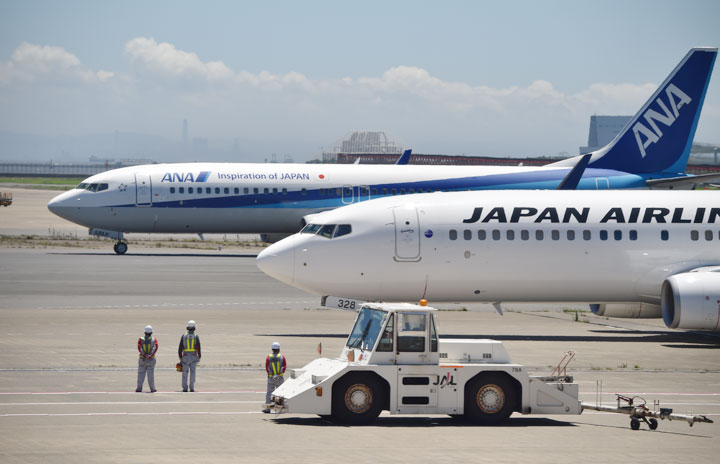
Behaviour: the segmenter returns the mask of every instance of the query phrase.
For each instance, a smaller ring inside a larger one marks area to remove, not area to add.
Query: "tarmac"
[[[132,247],[124,257],[113,254],[110,241],[107,247],[64,247],[24,244],[3,238],[0,247],[0,462],[155,462],[324,462],[337,461],[384,462],[658,462],[716,462],[720,447],[720,337],[714,334],[666,329],[660,320],[629,320],[598,318],[588,313],[565,312],[562,307],[524,305],[507,307],[504,317],[485,305],[440,305],[440,336],[501,339],[515,362],[526,365],[531,374],[548,375],[568,349],[577,353],[567,372],[579,383],[582,401],[615,404],[615,393],[642,397],[652,409],[654,400],[678,413],[705,414],[716,422],[707,424],[661,421],[657,430],[630,430],[628,416],[587,411],[578,416],[513,415],[504,427],[477,427],[442,415],[400,416],[383,413],[374,425],[361,427],[338,426],[313,415],[291,414],[276,416],[261,413],[266,379],[262,365],[273,341],[279,341],[290,368],[298,368],[318,356],[319,344],[325,357],[339,355],[355,313],[321,308],[318,298],[275,281],[258,271],[253,260],[258,249],[198,250]],[[14,189],[15,204],[0,210],[0,236],[39,234],[76,227],[50,214],[44,206],[54,192]],[[180,374],[174,370],[179,340],[188,319],[197,321],[203,352],[194,393],[181,393]],[[157,393],[135,393],[138,338],[147,324],[152,324],[159,342],[156,372]],[[79,237],[87,232],[77,226]]]

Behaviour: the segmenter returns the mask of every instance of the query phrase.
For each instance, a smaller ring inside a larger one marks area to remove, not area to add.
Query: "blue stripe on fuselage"
[[[196,195],[192,198],[164,201],[154,201],[152,207],[181,208],[333,208],[359,201],[358,196],[359,189],[356,185],[353,189],[352,201],[343,198],[342,194],[338,195],[337,190],[345,187],[327,187],[282,193],[256,194],[243,194],[203,198]],[[371,192],[376,189],[378,193],[371,198],[390,196],[393,188],[397,194],[401,194],[399,189],[405,189],[406,195],[411,188],[416,192],[421,189],[425,192],[429,190],[438,191],[468,190],[545,189],[555,189],[571,168],[560,168],[546,171],[531,171],[523,173],[513,173],[411,182],[402,182],[379,184],[359,184],[369,186]],[[596,179],[607,179],[607,186],[603,185],[599,188],[623,189],[628,188],[645,188],[646,176],[605,169],[587,169],[577,188],[583,190],[598,189]],[[135,207],[135,203],[112,207]],[[387,189],[388,194],[382,194],[383,189]],[[187,194],[171,194],[179,197]],[[363,195],[361,199],[366,200],[368,195]]]

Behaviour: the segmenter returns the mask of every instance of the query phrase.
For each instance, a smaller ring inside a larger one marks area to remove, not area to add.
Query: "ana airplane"
[[[205,163],[145,165],[113,170],[90,177],[73,189],[54,198],[47,206],[52,212],[68,220],[89,227],[91,234],[117,239],[114,250],[121,255],[128,250],[122,233],[132,232],[185,233],[264,233],[267,241],[275,241],[299,230],[314,214],[341,206],[379,197],[441,191],[496,189],[552,189],[558,186],[578,161],[577,157],[543,167],[372,165],[255,164]],[[690,186],[706,178],[685,175],[685,170],[694,134],[717,53],[717,48],[697,48],[691,50],[620,134],[604,148],[594,152],[577,189],[635,188]]]
[[[629,317],[662,317],[669,328],[720,330],[720,191],[616,191],[608,192],[586,191],[569,192],[555,191],[491,191],[426,194],[373,200],[316,215],[302,231],[263,250],[256,259],[260,269],[272,277],[311,293],[368,301],[416,301],[422,298],[434,301],[494,303],[501,313],[500,302],[590,302],[595,313],[608,316]]]

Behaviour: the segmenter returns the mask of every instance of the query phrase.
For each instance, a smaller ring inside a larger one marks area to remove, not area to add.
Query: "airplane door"
[[[136,189],[136,206],[151,206],[152,199],[151,196],[151,180],[149,175],[141,173],[135,173]]]
[[[343,204],[350,204],[354,202],[355,193],[354,190],[353,186],[347,185],[342,187],[342,200]]]
[[[415,262],[420,260],[420,240],[418,215],[415,206],[401,206],[393,209],[395,224],[395,255],[394,259],[397,261],[408,261]]]
[[[599,190],[604,190],[609,189],[609,182],[607,178],[597,178],[595,179],[596,183],[596,188]]]

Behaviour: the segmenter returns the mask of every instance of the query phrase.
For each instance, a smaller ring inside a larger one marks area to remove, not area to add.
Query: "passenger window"
[[[492,233],[492,239],[495,240],[500,240],[500,237],[501,235],[499,230],[493,230]]]
[[[392,352],[393,350],[394,321],[394,317],[392,315],[388,321],[379,341],[377,349],[378,352]]]
[[[633,241],[637,240],[637,231],[635,230],[630,230],[629,233],[629,238],[632,242]]]
[[[267,195],[268,193],[269,195],[269,188],[264,188],[263,191],[263,193]]]
[[[215,189],[215,194],[220,194],[220,189],[221,188],[217,187]]]
[[[303,195],[303,196],[307,195],[307,190],[306,188],[302,188],[301,191],[301,195]]]
[[[539,241],[542,241],[544,238],[544,234],[542,230],[537,230],[535,233],[535,239]]]
[[[197,194],[202,194],[203,191],[201,187],[198,187],[197,190]]]
[[[591,231],[589,230],[583,230],[583,239],[587,241],[591,240]]]
[[[418,188],[417,192],[419,193],[423,193],[423,189],[422,188]]]
[[[608,232],[605,230],[601,230],[599,234],[600,234],[600,238],[602,241],[606,241],[608,238]]]
[[[465,229],[463,232],[463,236],[465,240],[471,240],[472,238],[472,234],[471,230]]]
[[[328,238],[332,238],[334,230],[336,226],[333,224],[329,225],[323,225],[318,232],[318,235]]]
[[[361,195],[366,196],[364,195],[368,195],[368,191],[367,187],[362,187],[361,190]]]
[[[333,238],[335,238],[350,234],[352,231],[351,225],[347,224],[340,224],[342,225],[338,225],[335,231]]]
[[[395,188],[391,189],[391,195],[396,195],[397,193],[397,189],[393,189]]]
[[[403,195],[407,192],[406,191],[405,188],[401,188],[400,190],[400,194]]]
[[[191,194],[193,193],[193,187],[188,187],[188,193]]]
[[[175,187],[170,187],[170,193],[173,194],[175,193]]]
[[[529,232],[526,230],[522,230],[521,233],[521,240],[527,241],[528,239],[529,241]]]
[[[223,191],[225,195],[226,194],[229,194],[229,188],[225,187]]]
[[[513,230],[507,230],[506,235],[507,239],[510,240],[514,240],[515,236],[515,234]]]
[[[408,191],[409,194],[414,194],[415,192],[416,191],[412,188],[411,187]]]
[[[709,230],[705,231],[705,238],[708,242],[709,241],[713,239],[713,232]]]
[[[179,187],[179,193],[182,194],[184,193],[184,187]]]
[[[373,188],[371,191],[373,196],[377,196],[378,194],[378,190],[377,188]]]
[[[235,195],[239,194],[239,188],[234,188],[234,194],[237,194]]]
[[[253,192],[254,194],[258,194],[259,192],[259,188],[253,188]]]
[[[337,188],[336,190],[336,194],[337,196],[341,196],[342,194],[342,190],[341,188]]]
[[[206,190],[206,192],[207,194],[211,194],[211,188],[207,187]]]
[[[661,240],[666,241],[669,239],[669,232],[666,230],[662,230],[661,233]]]
[[[569,240],[571,241],[575,239],[575,231],[573,230],[568,230],[566,236],[567,234],[567,240]]]
[[[398,352],[425,352],[425,346],[426,314],[402,313],[398,313],[399,320],[398,335]]]
[[[383,188],[382,190],[382,194],[385,195],[389,194],[388,193],[388,189],[387,188]]]
[[[617,230],[615,231],[614,232],[614,239],[617,241],[622,240],[622,231],[618,230]]]
[[[319,192],[320,196],[324,196],[326,192],[325,193],[325,189],[319,189]],[[283,189],[283,194],[286,190],[287,189]]]
[[[478,230],[478,239],[481,240],[485,240],[486,238],[486,231],[484,230]]]
[[[556,241],[560,239],[560,234],[558,230],[552,230],[551,234],[552,240]]]
[[[457,240],[457,230],[453,229],[452,228],[449,232],[449,239],[452,240]]]
[[[283,188],[282,191],[282,193],[283,195],[287,195],[288,191],[287,192],[287,188]],[[324,192],[324,189],[322,189],[320,190]]]
[[[699,239],[699,232],[696,230],[692,230],[691,233],[691,240],[696,241]]]
[[[273,194],[277,194],[278,193],[278,189],[277,188],[273,188]]]

